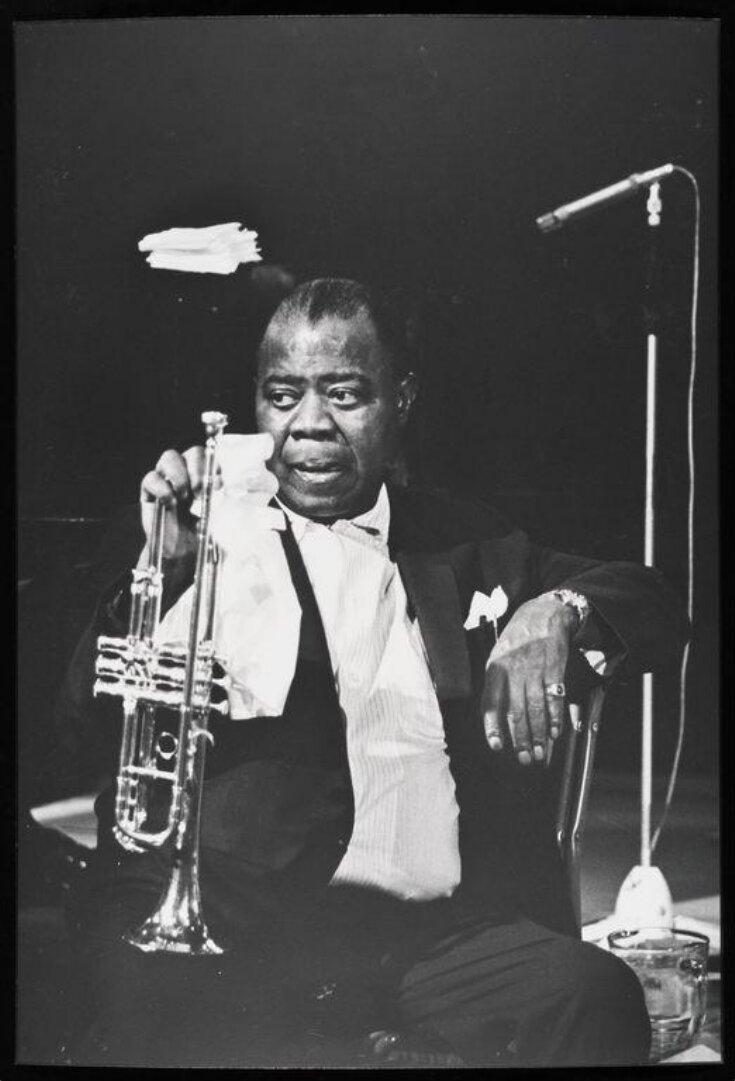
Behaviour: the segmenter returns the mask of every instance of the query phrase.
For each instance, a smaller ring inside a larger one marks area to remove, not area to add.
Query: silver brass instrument
[[[146,566],[133,570],[129,627],[127,637],[99,636],[94,693],[122,697],[124,714],[115,806],[114,836],[126,851],[144,852],[174,840],[170,879],[153,914],[136,930],[124,935],[126,941],[142,950],[201,955],[222,953],[209,935],[202,915],[198,872],[200,819],[206,742],[214,740],[208,727],[210,709],[227,715],[229,704],[222,691],[218,702],[212,692],[224,685],[221,666],[212,651],[219,553],[210,536],[211,503],[219,439],[229,419],[220,412],[204,412],[201,418],[207,432],[188,640],[185,644],[156,642],[161,608],[165,505],[156,500]],[[159,715],[178,711],[178,732],[159,727]],[[162,791],[166,794],[163,813],[153,798]]]

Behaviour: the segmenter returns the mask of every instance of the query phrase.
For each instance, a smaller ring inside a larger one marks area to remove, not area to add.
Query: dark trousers
[[[142,953],[121,941],[121,932],[150,914],[158,895],[141,884],[116,895],[113,903],[93,896],[78,926],[81,948],[79,1025],[71,1046],[72,1063],[84,1066],[232,1067],[349,1065],[351,1052],[370,1031],[393,1029],[453,1050],[469,1066],[624,1065],[645,1062],[649,1048],[649,1025],[640,984],[628,967],[606,952],[523,919],[512,921],[464,909],[454,899],[423,904],[397,901],[372,891],[331,886],[318,898],[293,898],[289,908],[234,931],[210,918],[210,931],[229,946],[222,956],[201,958]]]

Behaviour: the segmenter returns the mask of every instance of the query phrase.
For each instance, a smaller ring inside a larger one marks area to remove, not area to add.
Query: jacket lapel
[[[471,691],[471,668],[463,622],[462,606],[456,576],[447,556],[442,543],[436,536],[437,522],[406,501],[403,491],[389,486],[391,513],[389,544],[391,557],[397,564],[406,590],[410,609],[418,619],[438,697],[443,701],[469,698]]]
[[[430,666],[438,697],[445,700],[470,697],[471,689],[471,672],[457,583],[451,565],[438,553],[398,552],[396,559],[408,597],[418,620],[426,647]]]
[[[528,592],[529,573],[527,563],[528,544],[524,534],[517,529],[503,537],[495,538],[478,545],[480,565],[484,588],[488,593],[497,585],[501,585],[508,599],[508,609],[505,616],[507,618]]]

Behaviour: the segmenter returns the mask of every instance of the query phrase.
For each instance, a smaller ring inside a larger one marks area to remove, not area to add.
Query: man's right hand
[[[204,460],[204,447],[194,446],[180,454],[174,449],[166,450],[159,459],[154,469],[145,475],[141,483],[140,493],[142,525],[148,542],[152,528],[154,501],[159,498],[167,508],[164,536],[164,557],[168,559],[181,558],[196,549],[196,520],[190,512],[192,502],[201,488]],[[220,478],[215,477],[215,487],[220,487]]]

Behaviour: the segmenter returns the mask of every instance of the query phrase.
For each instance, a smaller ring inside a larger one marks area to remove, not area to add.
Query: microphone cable
[[[700,229],[701,205],[699,185],[693,173],[681,166],[675,165],[673,170],[687,177],[693,187],[695,212],[694,217],[692,292],[690,323],[690,365],[687,398],[687,451],[688,473],[687,538],[687,612],[693,634],[694,598],[694,522],[695,488],[694,407],[694,399],[697,369],[697,320],[699,301],[700,255]],[[683,651],[680,672],[678,736],[661,817],[651,840],[650,850],[653,855],[666,820],[672,801],[678,774],[686,724],[686,693],[690,644],[688,640]]]

